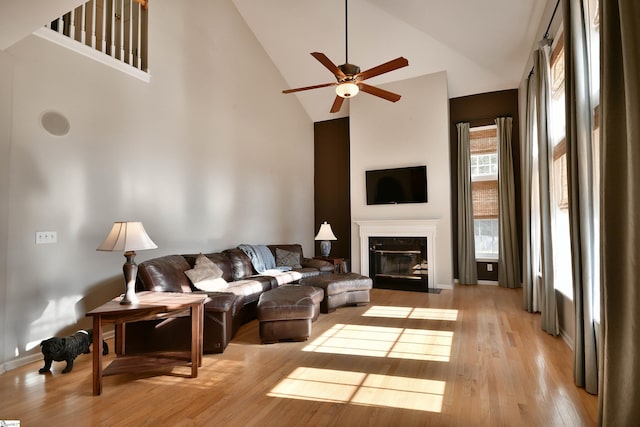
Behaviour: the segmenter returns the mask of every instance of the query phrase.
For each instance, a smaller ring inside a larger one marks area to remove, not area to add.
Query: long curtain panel
[[[585,388],[589,393],[596,394],[598,390],[598,370],[596,336],[596,325],[593,311],[594,305],[594,286],[599,286],[599,280],[595,276],[597,251],[594,245],[595,240],[593,190],[593,161],[591,131],[591,102],[589,78],[589,66],[586,27],[587,22],[582,0],[563,0],[565,68],[567,167],[569,202],[569,214],[571,243],[575,321],[574,352],[574,380],[577,385]]]
[[[458,221],[458,270],[459,282],[463,284],[477,284],[477,269],[475,255],[474,226],[472,196],[470,158],[470,148],[469,123],[457,123],[458,139],[458,207],[457,211]]]
[[[540,263],[540,221],[538,164],[536,105],[537,81],[536,76],[530,76],[527,80],[526,114],[525,119],[525,134],[523,146],[521,152],[522,188],[523,254],[523,303],[524,309],[530,312],[539,312],[541,296]]]
[[[534,67],[537,87],[536,100],[537,139],[538,147],[538,162],[540,217],[540,255],[542,292],[540,306],[542,329],[551,335],[558,335],[559,329],[554,282],[552,235],[553,210],[551,209],[550,176],[551,152],[549,119],[550,115],[550,40],[544,39],[541,43],[534,58]]]
[[[601,64],[600,102],[601,110],[601,272],[602,279],[603,367],[599,396],[600,406],[600,424],[606,426],[636,426],[640,418],[640,264],[637,260],[640,253],[640,22],[640,2],[636,0],[609,0],[600,2]]]
[[[520,257],[518,245],[518,233],[516,223],[515,187],[512,148],[512,117],[500,117],[495,120],[497,128],[498,158],[498,192],[499,214],[499,240],[498,277],[498,285],[509,288],[515,288],[520,286]]]

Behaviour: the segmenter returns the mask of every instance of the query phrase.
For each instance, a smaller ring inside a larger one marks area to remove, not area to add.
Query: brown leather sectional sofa
[[[300,253],[300,268],[293,268],[294,274],[284,274],[278,277],[258,274],[253,267],[251,260],[243,251],[237,248],[228,249],[221,252],[204,254],[222,270],[224,278],[230,286],[222,292],[208,292],[208,297],[204,307],[204,327],[203,336],[205,353],[222,353],[240,326],[256,317],[256,307],[261,294],[284,284],[324,274],[333,274],[334,266],[328,262],[304,257],[301,245],[297,244],[267,245],[275,258],[277,248],[287,251]],[[167,350],[182,350],[190,347],[190,322],[188,317],[138,322],[127,324],[125,339],[125,349],[128,353]],[[189,292],[202,292],[195,288],[185,273],[194,267],[197,254],[187,255],[167,255],[139,263],[136,287],[138,291]]]

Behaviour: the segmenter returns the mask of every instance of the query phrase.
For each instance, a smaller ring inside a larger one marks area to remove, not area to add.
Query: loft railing
[[[59,35],[67,37],[81,44],[141,71],[148,72],[147,46],[148,42],[147,33],[148,25],[147,0],[91,0],[52,21],[45,27]]]

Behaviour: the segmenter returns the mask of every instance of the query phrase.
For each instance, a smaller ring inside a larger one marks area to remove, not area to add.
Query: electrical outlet
[[[57,232],[55,231],[42,231],[40,232],[36,232],[35,235],[35,243],[38,244],[46,244],[57,243]]]

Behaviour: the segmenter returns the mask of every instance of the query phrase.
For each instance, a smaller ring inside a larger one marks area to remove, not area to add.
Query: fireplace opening
[[[429,292],[429,280],[427,256],[427,237],[369,237],[369,275],[373,281],[373,286],[377,288],[412,291]]]

